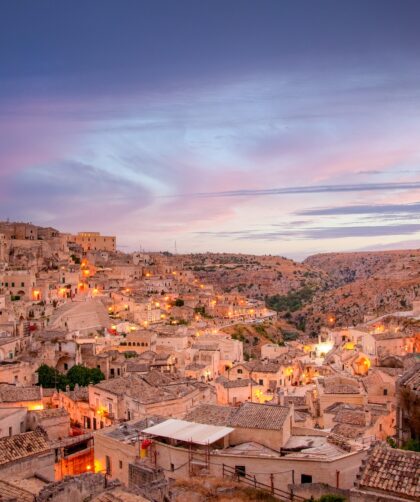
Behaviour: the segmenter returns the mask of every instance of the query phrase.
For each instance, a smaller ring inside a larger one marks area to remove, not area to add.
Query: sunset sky
[[[70,231],[96,231],[117,236],[121,249],[173,250],[175,240],[179,252],[220,251],[278,254],[300,259],[315,252],[420,247],[420,0],[272,0],[158,0],[36,1],[0,0],[0,219],[22,220]]]

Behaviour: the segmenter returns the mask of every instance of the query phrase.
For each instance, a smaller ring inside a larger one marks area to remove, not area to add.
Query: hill
[[[234,254],[214,254],[210,253],[184,256],[184,264],[198,275],[203,282],[212,283],[217,291],[240,293],[251,298],[264,299],[269,307],[277,310],[286,323],[294,328],[316,336],[322,325],[354,325],[363,321],[366,315],[377,315],[411,308],[412,302],[420,293],[420,250],[399,250],[393,251],[318,254],[308,257],[302,264],[283,257]]]

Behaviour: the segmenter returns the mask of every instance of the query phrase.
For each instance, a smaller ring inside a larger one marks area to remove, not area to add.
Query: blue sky
[[[175,239],[179,251],[223,251],[279,254],[299,258],[314,252],[418,246],[420,231],[420,31],[418,27],[420,3],[415,0],[290,1],[204,0],[151,1],[131,0],[11,2],[0,0],[0,217],[32,221],[70,231],[96,230],[117,235],[122,249],[173,249]]]

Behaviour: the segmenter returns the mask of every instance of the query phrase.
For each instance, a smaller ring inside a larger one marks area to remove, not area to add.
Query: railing
[[[222,469],[223,477],[229,477],[235,479],[239,483],[243,483],[256,489],[267,491],[282,502],[305,502],[307,499],[284,490],[282,490],[274,486],[274,475],[270,473],[270,478],[271,482],[270,485],[257,480],[255,475],[251,476],[243,472],[239,472],[230,466],[223,464]]]

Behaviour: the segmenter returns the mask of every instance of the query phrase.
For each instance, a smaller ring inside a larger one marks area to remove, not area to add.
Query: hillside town
[[[116,237],[88,231],[72,234],[28,223],[4,221],[0,223],[0,501],[148,501],[204,500],[201,484],[213,488],[214,500],[221,494],[234,498],[242,488],[256,492],[273,497],[259,500],[305,501],[331,494],[353,502],[420,500],[420,296],[399,310],[365,316],[364,321],[338,325],[331,316],[313,333],[283,328],[285,322],[258,291],[259,269],[276,259],[267,257],[248,264],[254,286],[243,291],[223,289],[201,273],[209,265],[218,276],[217,283],[231,284],[229,267],[217,271],[214,256],[179,255],[166,252],[120,252]],[[290,262],[288,268],[298,270],[295,288],[299,287],[299,275],[310,274],[304,266]],[[275,271],[272,280],[285,280]]]

